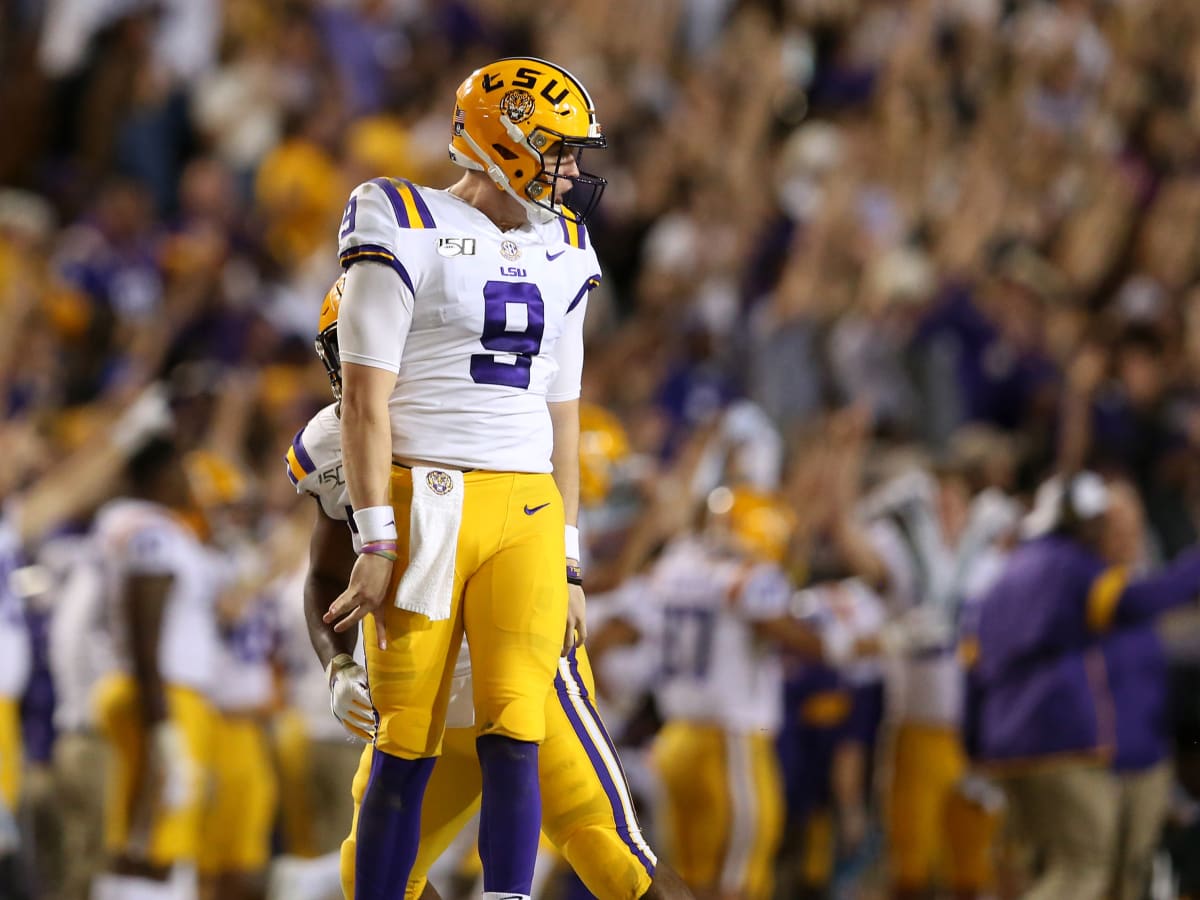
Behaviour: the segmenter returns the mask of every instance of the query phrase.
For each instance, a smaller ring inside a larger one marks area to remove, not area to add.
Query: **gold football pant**
[[[22,763],[22,745],[19,710],[19,700],[11,697],[0,697],[0,803],[10,811],[15,817],[18,805],[20,778]]]
[[[980,892],[989,888],[993,878],[992,849],[999,822],[998,815],[967,799],[957,788],[967,770],[967,759],[957,732],[946,727],[908,723],[896,727],[891,749],[891,781],[887,795],[885,824],[890,851],[891,879],[896,888],[915,891],[930,888],[943,870],[953,891]]]
[[[430,757],[439,754],[452,677],[464,629],[470,646],[478,734],[500,734],[520,741],[541,742],[545,734],[545,706],[552,685],[565,629],[567,593],[564,571],[564,518],[562,500],[551,474],[465,472],[461,525],[458,535],[451,618],[440,622],[387,605],[388,649],[378,649],[373,616],[363,621],[371,695],[380,720],[375,745],[379,751],[402,758]],[[392,471],[391,494],[398,533],[398,556],[388,596],[394,595],[407,560],[413,471],[395,464]]]
[[[773,889],[773,867],[784,824],[783,789],[772,736],[764,733],[737,734],[716,726],[672,721],[661,730],[653,749],[653,762],[662,779],[666,797],[666,821],[673,862],[682,878],[696,890],[712,890],[756,900],[770,897]]]
[[[218,714],[215,718],[212,746],[213,788],[204,806],[197,866],[201,874],[254,873],[265,869],[270,853],[270,841],[276,806],[277,788],[273,763],[265,731],[258,721],[247,715]]]
[[[545,710],[546,737],[538,751],[544,834],[562,854],[592,893],[601,900],[635,900],[649,889],[657,860],[642,835],[630,794],[614,748],[593,705],[594,683],[586,653],[581,647],[570,658],[561,660]],[[481,777],[475,749],[475,729],[447,729],[443,750],[431,776],[423,801],[421,842],[406,893],[407,900],[415,900],[423,890],[429,869],[480,807]],[[343,889],[347,898],[353,898],[355,825],[342,848]],[[353,786],[356,809],[367,786],[372,749],[365,748]]]
[[[113,675],[103,681],[97,688],[98,720],[100,730],[111,747],[113,763],[106,804],[105,840],[109,853],[129,855],[159,866],[196,859],[204,795],[210,770],[209,758],[215,713],[205,697],[191,689],[175,685],[165,686],[169,720],[179,729],[190,764],[197,777],[187,787],[187,796],[167,806],[159,795],[158,786],[148,784],[146,746],[149,736],[143,724],[138,687],[132,678],[125,675]]]

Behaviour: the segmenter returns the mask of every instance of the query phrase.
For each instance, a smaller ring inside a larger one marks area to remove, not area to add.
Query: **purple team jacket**
[[[978,626],[978,661],[975,669],[977,752],[981,762],[994,765],[1040,764],[1059,756],[1078,754],[1111,755],[1117,750],[1119,724],[1112,675],[1120,677],[1116,695],[1125,709],[1137,689],[1129,674],[1137,674],[1138,654],[1146,648],[1113,641],[1113,635],[1138,628],[1163,612],[1193,599],[1200,591],[1200,551],[1190,550],[1169,567],[1149,577],[1130,580],[1082,544],[1062,536],[1052,535],[1026,542],[1015,550],[1000,577],[981,601]],[[1118,666],[1110,671],[1105,644],[1110,654],[1116,650]]]

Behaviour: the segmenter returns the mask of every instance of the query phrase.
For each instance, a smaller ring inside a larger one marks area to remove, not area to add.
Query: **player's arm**
[[[337,632],[323,621],[324,614],[344,589],[350,578],[356,559],[350,532],[345,523],[331,518],[325,514],[318,500],[316,519],[312,528],[309,553],[309,566],[304,586],[304,602],[306,622],[310,641],[324,670],[339,655],[352,657],[357,645],[358,629]]]
[[[577,526],[579,509],[579,442],[580,438],[579,399],[548,403],[552,425],[554,441],[552,455],[553,475],[563,500],[565,521],[568,526]]]
[[[579,496],[579,401],[584,353],[583,330],[587,301],[584,289],[579,302],[567,313],[563,334],[553,350],[559,371],[546,394],[553,434],[552,462],[555,481],[563,500],[566,529],[566,555],[564,576],[568,579],[569,602],[563,649],[563,656],[587,639],[585,597],[582,585],[578,528]]]
[[[325,623],[322,617],[347,584],[355,564],[356,556],[349,530],[344,522],[334,520],[325,514],[319,503],[310,541],[309,566],[304,589],[305,617],[311,643],[320,661],[330,687],[332,712],[351,736],[370,742],[374,735],[374,715],[365,669],[353,659],[358,635],[358,628],[338,632]]]
[[[125,579],[125,598],[126,624],[131,657],[132,673],[139,689],[140,709],[145,723],[149,728],[160,724],[167,719],[167,702],[158,662],[159,643],[164,610],[173,581],[173,575],[132,573]]]
[[[170,416],[165,391],[156,383],[148,388],[119,415],[106,434],[97,441],[91,442],[53,467],[20,494],[19,514],[15,519],[21,542],[27,545],[36,543],[63,523],[95,506],[108,496],[125,463],[152,437],[170,426]]]
[[[382,607],[395,559],[396,528],[389,495],[392,448],[389,404],[412,318],[413,294],[396,269],[377,262],[361,262],[348,270],[339,315],[339,341],[343,375],[341,419],[343,468],[363,551],[354,567],[348,587],[330,607],[323,619],[341,632],[352,628],[369,613],[377,613]],[[386,633],[381,615],[375,619],[379,644],[386,647]]]

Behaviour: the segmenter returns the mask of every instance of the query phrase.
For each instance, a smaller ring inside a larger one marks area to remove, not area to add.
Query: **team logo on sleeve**
[[[500,110],[507,115],[512,124],[519,123],[529,118],[535,110],[535,102],[533,96],[527,91],[519,89],[513,89],[505,93],[500,102]]]
[[[473,256],[476,252],[476,242],[475,238],[453,237],[442,237],[437,240],[437,251],[439,255],[449,258],[459,256]]]
[[[520,258],[521,254],[520,248],[514,241],[508,240],[503,240],[500,246],[500,252],[506,259],[514,261]]]
[[[453,483],[450,475],[443,471],[439,470],[433,470],[426,475],[427,484],[430,490],[439,495],[444,495],[452,491]]]

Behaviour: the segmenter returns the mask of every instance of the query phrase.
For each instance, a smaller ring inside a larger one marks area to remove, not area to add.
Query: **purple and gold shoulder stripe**
[[[585,227],[575,219],[574,213],[564,207],[559,221],[563,232],[564,242],[578,249],[587,249],[587,233]]]
[[[405,179],[380,177],[372,180],[372,183],[380,187],[391,204],[396,220],[400,227],[408,229],[432,229],[436,227],[434,220],[428,206],[422,197],[417,187]]]
[[[297,486],[301,480],[314,471],[316,467],[304,446],[302,440],[303,428],[295,436],[291,445],[285,455],[285,460],[287,468],[287,474],[293,486]]]

